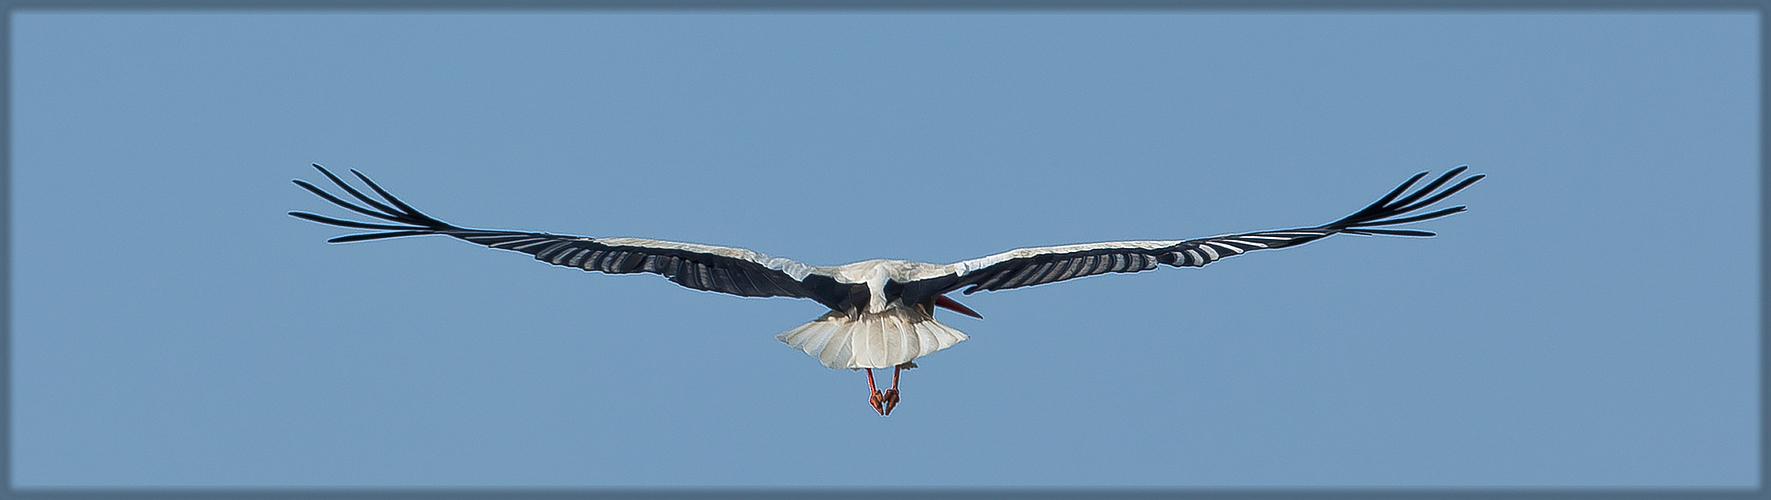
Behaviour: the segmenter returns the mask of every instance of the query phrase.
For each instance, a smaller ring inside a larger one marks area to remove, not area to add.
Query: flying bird
[[[425,235],[444,235],[493,248],[526,253],[550,264],[612,274],[653,273],[689,288],[748,297],[786,297],[811,299],[831,310],[817,319],[780,334],[776,338],[812,356],[828,368],[866,370],[870,405],[881,415],[889,415],[901,399],[897,384],[903,370],[917,367],[913,360],[950,347],[969,337],[933,317],[936,307],[982,319],[981,315],[945,295],[958,290],[964,294],[1019,288],[1108,273],[1132,273],[1156,269],[1158,265],[1197,267],[1251,251],[1289,247],[1340,234],[1430,237],[1434,232],[1387,227],[1439,218],[1466,210],[1462,205],[1409,216],[1462,190],[1484,177],[1476,174],[1440,190],[1468,167],[1457,167],[1411,192],[1407,190],[1429,174],[1420,172],[1373,203],[1341,219],[1318,226],[1233,234],[1186,240],[1121,241],[1024,248],[945,265],[879,258],[838,266],[816,266],[740,248],[636,238],[596,238],[521,231],[473,229],[451,225],[414,209],[354,169],[352,173],[381,198],[372,198],[319,165],[313,166],[361,205],[353,203],[299,179],[293,183],[338,206],[389,223],[353,221],[293,210],[289,215],[321,224],[376,231],[335,237],[327,242],[339,243]],[[872,369],[894,368],[892,387],[878,390]]]

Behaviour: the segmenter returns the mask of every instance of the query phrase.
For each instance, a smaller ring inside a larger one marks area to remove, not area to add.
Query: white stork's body
[[[873,389],[872,368],[914,368],[912,361],[965,340],[967,336],[934,318],[936,306],[976,317],[982,317],[944,295],[962,289],[965,294],[1038,285],[1098,274],[1146,271],[1159,266],[1196,267],[1248,251],[1293,246],[1339,233],[1405,236],[1433,236],[1426,231],[1378,228],[1438,218],[1464,210],[1461,206],[1405,217],[1455,193],[1484,177],[1477,175],[1434,193],[1466,168],[1459,166],[1412,193],[1402,194],[1427,173],[1418,174],[1373,204],[1340,220],[1315,227],[1233,234],[1188,240],[1125,241],[1024,248],[951,264],[936,264],[897,260],[871,260],[833,267],[815,266],[746,249],[638,238],[593,238],[530,232],[460,228],[429,217],[398,200],[360,173],[351,171],[385,201],[370,198],[316,164],[322,173],[366,207],[353,204],[298,179],[296,184],[339,206],[396,224],[359,222],[294,211],[293,216],[330,225],[383,231],[335,237],[331,243],[438,234],[496,248],[523,252],[547,263],[613,274],[646,272],[661,275],[688,288],[753,297],[778,296],[813,299],[831,311],[776,338],[819,359],[826,367],[869,370],[870,402],[881,415],[888,414],[898,401],[896,371],[892,388],[883,392]]]

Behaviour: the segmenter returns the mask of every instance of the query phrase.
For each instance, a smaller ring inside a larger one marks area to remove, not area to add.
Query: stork
[[[409,206],[353,168],[352,173],[380,197],[373,199],[318,164],[313,167],[362,205],[350,202],[300,179],[293,183],[340,207],[390,223],[353,221],[294,210],[291,216],[333,226],[377,231],[333,237],[328,242],[339,243],[425,235],[443,235],[493,248],[526,253],[550,264],[612,274],[653,273],[688,288],[749,297],[786,297],[812,299],[831,311],[812,321],[777,335],[777,339],[818,359],[826,368],[867,370],[870,405],[882,416],[889,415],[901,399],[898,387],[902,370],[916,368],[915,359],[947,348],[969,337],[933,317],[935,307],[982,319],[980,314],[945,296],[949,293],[1007,290],[1108,273],[1132,273],[1156,269],[1158,265],[1197,267],[1254,250],[1290,247],[1338,234],[1431,237],[1433,232],[1385,227],[1439,218],[1466,210],[1462,205],[1410,216],[1484,178],[1476,174],[1440,190],[1468,167],[1458,166],[1411,193],[1408,189],[1429,174],[1422,171],[1366,207],[1336,221],[1312,227],[1231,234],[1187,240],[1122,241],[1022,248],[947,265],[880,258],[832,267],[815,266],[746,249],[637,238],[596,238],[535,232],[462,228],[436,219]],[[892,387],[881,392],[874,381],[873,369],[894,368]]]

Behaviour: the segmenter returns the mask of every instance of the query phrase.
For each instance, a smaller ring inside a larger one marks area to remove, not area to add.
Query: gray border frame
[[[0,498],[43,499],[117,498],[122,499],[324,498],[349,499],[433,498],[446,499],[515,498],[532,499],[580,498],[639,499],[678,498],[845,498],[897,500],[907,496],[957,498],[1181,498],[1472,499],[1476,498],[1637,499],[1724,499],[1771,498],[1765,486],[1771,475],[1771,429],[1764,418],[1771,412],[1771,382],[1763,363],[1771,356],[1771,319],[1761,307],[1771,294],[1771,253],[1771,204],[1764,203],[1771,190],[1771,150],[1767,133],[1771,124],[1771,46],[1764,31],[1771,16],[1771,0],[1249,0],[852,0],[417,0],[147,0],[0,0],[0,281],[8,284],[0,293],[0,351],[0,479]],[[1267,488],[1263,489],[1033,488],[912,488],[901,489],[761,488],[724,489],[542,488],[106,488],[102,489],[14,488],[11,472],[11,216],[11,40],[14,11],[154,11],[183,10],[270,11],[428,11],[456,9],[494,11],[574,10],[636,11],[988,11],[1025,10],[1046,11],[1207,10],[1364,11],[1737,11],[1758,13],[1760,94],[1760,202],[1759,469],[1757,489],[1583,488]]]

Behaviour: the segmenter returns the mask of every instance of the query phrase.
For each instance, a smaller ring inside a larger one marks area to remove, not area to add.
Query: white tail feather
[[[965,334],[943,324],[919,307],[903,305],[894,301],[879,313],[861,313],[854,317],[834,310],[813,321],[780,334],[776,338],[819,359],[825,366],[835,369],[886,368],[893,367],[951,346],[968,338]]]

